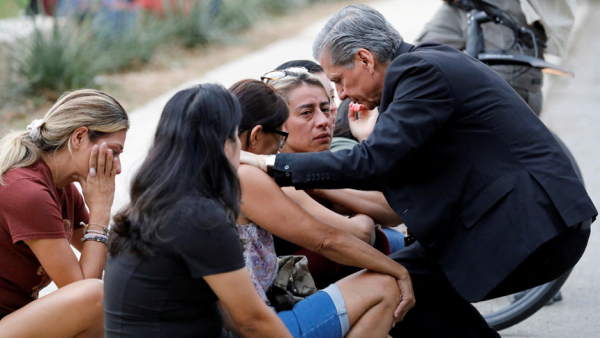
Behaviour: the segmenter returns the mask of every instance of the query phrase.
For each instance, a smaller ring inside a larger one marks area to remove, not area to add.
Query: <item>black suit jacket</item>
[[[391,206],[431,256],[435,259],[457,291],[469,301],[478,301],[484,297],[539,246],[565,229],[597,215],[597,211],[564,152],[551,133],[507,83],[483,63],[451,47],[434,43],[425,43],[418,47],[403,42],[386,73],[380,108],[380,117],[371,136],[353,149],[334,153],[281,154],[276,157],[274,176],[279,185],[293,185],[298,188],[355,188],[382,191]]]

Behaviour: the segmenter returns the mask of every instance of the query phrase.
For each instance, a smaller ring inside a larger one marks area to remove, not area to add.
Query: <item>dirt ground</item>
[[[131,111],[163,93],[178,86],[183,83],[201,77],[208,71],[244,55],[260,49],[280,39],[296,34],[308,25],[318,18],[333,14],[344,6],[356,2],[349,0],[343,0],[338,2],[328,3],[317,3],[308,8],[296,9],[287,15],[275,18],[268,18],[262,22],[257,22],[253,27],[227,42],[203,48],[187,50],[180,47],[166,46],[159,48],[150,62],[136,70],[120,73],[104,75],[99,78],[102,83],[101,89],[114,96],[124,107],[127,111]],[[10,130],[23,130],[31,120],[42,117],[53,103],[40,97],[24,101],[22,104],[0,108],[0,137],[4,135]]]

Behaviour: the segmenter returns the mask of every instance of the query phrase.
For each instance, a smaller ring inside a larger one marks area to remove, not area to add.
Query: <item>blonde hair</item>
[[[15,168],[25,167],[33,164],[40,158],[41,154],[57,150],[67,143],[69,151],[71,153],[70,137],[77,128],[84,126],[89,129],[89,136],[92,141],[106,134],[129,128],[129,121],[126,113],[122,106],[111,96],[101,91],[90,89],[83,89],[64,93],[38,124],[40,132],[32,137],[30,131],[17,131],[10,133],[0,140],[0,184],[4,184],[3,177],[6,172]]]
[[[269,80],[267,83],[273,87],[280,95],[284,97],[285,101],[289,104],[289,97],[292,91],[300,87],[305,84],[320,87],[324,92],[326,96],[330,100],[330,95],[327,91],[325,86],[320,78],[310,73],[306,72],[299,72],[287,71],[287,76],[276,80]]]

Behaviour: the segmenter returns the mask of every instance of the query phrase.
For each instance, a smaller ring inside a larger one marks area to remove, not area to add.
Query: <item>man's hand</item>
[[[240,163],[242,164],[246,164],[251,165],[260,169],[265,172],[267,172],[266,161],[266,159],[268,155],[259,155],[244,151],[241,151],[240,158]]]
[[[373,130],[377,121],[379,114],[377,108],[370,110],[366,109],[363,105],[351,104],[348,113],[348,118],[349,124],[352,134],[356,137],[359,142],[365,139],[367,139]],[[356,118],[358,113],[358,119]]]
[[[403,272],[400,277],[396,277],[400,292],[401,300],[397,308],[394,313],[395,320],[393,325],[403,320],[406,314],[410,309],[414,307],[415,301],[414,293],[411,279],[407,270],[403,268]]]

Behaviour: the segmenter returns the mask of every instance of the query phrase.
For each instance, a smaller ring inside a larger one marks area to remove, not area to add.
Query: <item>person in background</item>
[[[336,116],[335,124],[335,128],[333,133],[332,144],[330,150],[334,152],[345,149],[350,150],[356,145],[360,143],[354,136],[351,131],[347,116],[350,110],[350,104],[352,103],[348,98],[340,103],[338,110],[341,113]]]
[[[399,302],[399,292],[395,278],[402,268],[364,242],[342,229],[348,220],[324,208],[320,213],[296,204],[265,174],[250,166],[243,166],[238,169],[242,190],[241,211],[237,220],[239,234],[244,247],[244,258],[256,289],[265,303],[270,304],[268,294],[277,274],[278,263],[273,243],[273,234],[297,244],[337,262],[368,269],[342,279],[296,304],[292,310],[279,312],[279,316],[295,337],[341,337],[345,336],[352,337],[386,337],[388,329],[394,322],[394,312]],[[275,154],[285,142],[285,135],[281,128],[288,115],[288,107],[283,97],[277,94],[272,87],[257,80],[241,80],[229,88],[239,99],[242,109],[242,120],[239,131],[243,150]],[[318,79],[311,77],[326,99],[327,94]]]
[[[103,284],[101,280],[107,252],[106,245],[110,215],[115,190],[115,177],[121,170],[119,157],[122,152],[129,123],[127,115],[122,107],[114,98],[100,91],[86,89],[64,93],[42,119],[33,121],[25,131],[13,132],[0,140],[0,242],[0,331],[4,337],[103,337]],[[38,300],[39,291],[54,280],[58,290]],[[82,254],[78,262],[71,245]],[[83,195],[75,187],[74,182],[79,182]]]
[[[535,0],[486,0],[504,11],[521,27],[526,27],[536,35],[538,57],[544,59],[543,51],[558,56],[563,56],[567,50],[570,32],[573,26],[576,6],[576,1],[568,0],[545,1]],[[445,1],[424,28],[416,42],[420,43],[431,41],[445,44],[460,50],[465,50],[469,17],[469,13]],[[540,69],[531,67],[508,65],[495,65],[491,68],[509,83],[514,90],[524,99],[537,116],[541,115],[543,99],[542,95],[543,75]],[[493,22],[482,24],[485,47],[488,52],[495,51],[501,51],[511,54],[534,56],[536,48],[532,45],[514,45],[514,33],[508,28]]]

